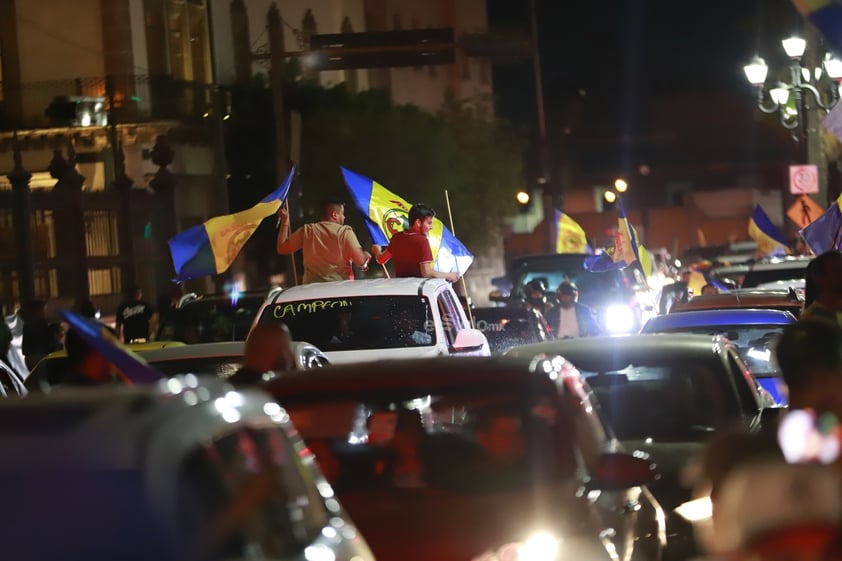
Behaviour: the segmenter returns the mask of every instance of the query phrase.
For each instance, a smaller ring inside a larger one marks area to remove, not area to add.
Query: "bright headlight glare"
[[[612,333],[627,333],[632,331],[634,324],[634,319],[632,310],[626,306],[611,306],[605,309],[605,326],[606,330]]]
[[[712,518],[712,505],[710,497],[702,497],[684,503],[675,508],[675,512],[687,521],[691,523],[703,521]]]
[[[560,544],[559,539],[550,533],[545,531],[533,533],[518,549],[517,561],[554,561],[557,557]]]

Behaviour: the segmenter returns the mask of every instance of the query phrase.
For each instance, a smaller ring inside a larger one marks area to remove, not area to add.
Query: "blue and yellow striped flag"
[[[355,205],[362,214],[373,243],[379,245],[387,245],[393,234],[404,230],[408,224],[408,214],[412,204],[388,190],[374,180],[341,167],[342,173]],[[428,235],[434,262],[433,269],[438,272],[456,272],[463,275],[475,258],[438,218],[434,218],[432,229]]]
[[[276,213],[288,194],[295,170],[294,165],[280,187],[251,208],[237,213],[216,217],[182,232],[170,239],[169,244],[176,274],[175,281],[180,282],[209,275],[220,274],[228,269],[263,219]]]
[[[748,228],[748,234],[757,244],[757,253],[763,256],[780,255],[784,254],[787,244],[786,240],[779,230],[771,221],[760,205],[756,205],[753,214],[749,221]]]
[[[567,214],[562,212],[558,209],[554,209],[555,224],[556,232],[556,253],[589,253],[589,249],[585,232],[581,226]]]

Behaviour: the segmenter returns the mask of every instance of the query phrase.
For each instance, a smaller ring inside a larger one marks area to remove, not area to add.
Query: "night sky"
[[[790,0],[709,0],[696,2],[664,0],[536,0],[546,105],[548,110],[581,89],[586,90],[585,105],[598,107],[605,120],[628,129],[637,127],[635,120],[649,104],[670,95],[685,93],[704,93],[752,96],[744,77],[741,67],[758,51],[771,65],[785,60],[778,41],[801,28],[801,20]],[[533,128],[536,118],[531,62],[494,66],[494,77],[498,114]],[[488,0],[489,27],[518,27],[529,30],[528,0]]]

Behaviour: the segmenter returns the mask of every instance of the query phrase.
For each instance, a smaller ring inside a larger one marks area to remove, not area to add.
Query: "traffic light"
[[[454,48],[454,33],[452,28],[425,29],[329,34],[315,34],[310,37],[310,48],[312,52],[308,58],[308,65],[314,70],[333,70],[398,67],[453,64],[455,59]]]

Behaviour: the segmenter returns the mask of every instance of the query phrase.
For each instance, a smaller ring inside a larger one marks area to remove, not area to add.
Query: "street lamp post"
[[[800,37],[792,36],[780,42],[790,61],[787,81],[778,81],[767,85],[768,67],[763,58],[756,56],[743,69],[748,81],[755,89],[757,106],[760,111],[767,114],[779,113],[781,126],[792,132],[792,138],[797,142],[804,142],[807,162],[816,164],[819,169],[819,191],[817,197],[822,205],[827,205],[826,163],[819,133],[819,116],[817,112],[830,110],[839,99],[839,81],[842,77],[842,62],[827,52],[820,62],[806,60],[807,41]]]

